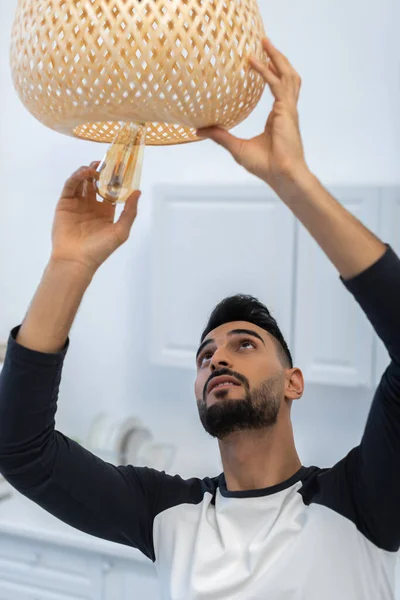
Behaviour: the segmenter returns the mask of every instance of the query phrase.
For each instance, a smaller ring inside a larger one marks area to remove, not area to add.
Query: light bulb
[[[124,203],[133,192],[140,189],[141,176],[144,153],[146,133],[146,127],[145,123],[129,123],[125,125],[121,124],[121,128],[112,144],[97,169],[100,177],[94,181],[95,190],[104,200],[111,204]]]

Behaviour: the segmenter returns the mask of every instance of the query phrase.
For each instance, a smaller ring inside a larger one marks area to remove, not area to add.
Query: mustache
[[[217,371],[215,371],[209,378],[206,383],[204,387],[203,393],[203,397],[205,397],[207,388],[210,383],[214,378],[224,376],[229,376],[233,377],[237,380],[244,385],[245,389],[247,389],[248,385],[247,379],[239,373],[230,370],[226,368],[224,368]]]

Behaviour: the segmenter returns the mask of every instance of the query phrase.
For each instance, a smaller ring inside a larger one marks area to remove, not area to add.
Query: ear
[[[289,370],[288,369],[285,390],[285,398],[292,400],[296,400],[302,397],[304,390],[304,378],[302,372],[299,368],[294,368]]]

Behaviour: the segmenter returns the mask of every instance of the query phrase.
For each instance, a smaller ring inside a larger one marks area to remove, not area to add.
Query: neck
[[[292,425],[289,418],[278,418],[277,424],[270,428],[257,431],[253,430],[236,432],[219,441],[219,445],[227,488],[230,491],[242,491],[260,489],[276,485],[288,479],[298,471],[302,465],[295,447]]]

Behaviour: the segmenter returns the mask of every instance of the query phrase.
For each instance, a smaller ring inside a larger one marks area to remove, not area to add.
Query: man
[[[209,433],[218,438],[224,471],[218,477],[187,480],[151,469],[109,465],[53,428],[63,363],[69,346],[69,332],[83,295],[98,268],[128,237],[137,212],[138,192],[129,199],[118,222],[114,223],[115,207],[97,201],[87,182],[95,176],[94,165],[78,170],[67,182],[56,210],[51,258],[24,322],[12,330],[0,383],[0,471],[13,486],[49,512],[74,527],[95,536],[138,548],[156,564],[164,598],[186,600],[385,600],[394,599],[394,562],[400,541],[400,261],[398,256],[338,203],[307,168],[299,128],[297,106],[301,80],[289,62],[267,39],[262,42],[270,60],[267,67],[250,58],[251,65],[264,77],[276,99],[263,134],[247,142],[217,128],[201,132],[229,150],[238,163],[267,183],[307,228],[336,267],[343,284],[353,294],[390,353],[391,362],[375,395],[361,444],[330,469],[302,466],[295,448],[290,417],[291,403],[303,394],[303,377],[299,368],[293,368],[290,353],[274,319],[258,300],[245,295],[229,298],[216,307],[202,336],[198,354],[195,390],[201,422]]]

